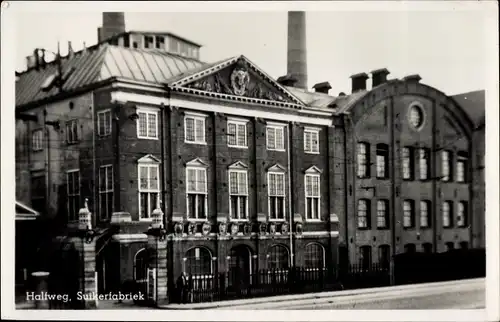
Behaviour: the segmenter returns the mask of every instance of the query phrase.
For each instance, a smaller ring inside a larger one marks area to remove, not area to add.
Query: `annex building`
[[[104,292],[131,280],[146,280],[148,231],[154,210],[161,209],[166,233],[168,278],[173,281],[183,272],[201,276],[232,270],[245,274],[264,269],[284,269],[294,266],[332,269],[348,263],[388,265],[392,254],[411,251],[441,252],[451,248],[484,247],[484,90],[452,96],[422,83],[418,74],[396,79],[388,79],[389,71],[385,68],[366,73],[353,74],[351,92],[331,96],[328,82],[317,83],[312,92],[307,85],[305,56],[304,14],[289,15],[289,40],[288,75],[275,79],[243,55],[208,63],[200,60],[200,45],[170,33],[125,32],[122,14],[105,13],[100,43],[52,62],[36,64],[40,57],[28,56],[28,69],[16,75],[16,198],[61,228],[59,236],[75,228],[81,207],[89,208],[95,233],[95,267],[98,289]]]

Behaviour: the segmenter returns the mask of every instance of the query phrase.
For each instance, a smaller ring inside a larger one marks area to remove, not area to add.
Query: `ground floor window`
[[[306,245],[305,249],[304,258],[305,267],[308,269],[321,269],[325,267],[325,250],[323,246],[317,243],[311,243]]]

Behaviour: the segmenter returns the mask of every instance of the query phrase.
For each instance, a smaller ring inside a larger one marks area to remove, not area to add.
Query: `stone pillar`
[[[148,237],[148,249],[150,253],[150,257],[148,273],[147,277],[148,281],[147,292],[146,297],[151,305],[156,306],[168,303],[168,289],[167,244],[166,231],[163,226],[163,213],[159,207],[154,210],[151,217],[152,217],[153,222],[147,233]]]
[[[48,277],[50,273],[48,272],[33,272],[31,275],[33,276],[35,283],[35,294],[40,296],[41,294],[40,299],[35,300],[35,309],[48,309],[50,308],[50,304],[48,299],[44,295],[48,293]]]

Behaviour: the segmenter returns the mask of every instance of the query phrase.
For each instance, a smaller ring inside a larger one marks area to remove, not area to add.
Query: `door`
[[[229,272],[230,276],[230,283],[235,286],[238,285],[248,285],[251,279],[252,270],[251,263],[252,252],[247,246],[241,245],[235,247],[231,249],[230,256]]]

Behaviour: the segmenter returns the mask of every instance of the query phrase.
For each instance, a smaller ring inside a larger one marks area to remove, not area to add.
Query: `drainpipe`
[[[292,198],[292,171],[293,167],[292,160],[292,149],[291,145],[292,129],[292,123],[288,122],[288,128],[287,143],[288,151],[287,155],[288,167],[289,196],[288,200],[289,206],[289,224],[290,230],[289,228],[290,244],[290,267],[293,267],[295,262],[294,258],[293,239],[293,234],[292,229],[293,221]]]
[[[92,151],[93,157],[92,155],[93,169],[93,201],[94,199],[93,206],[94,206],[93,215],[96,221],[92,224],[95,226],[97,225],[97,214],[98,208],[100,212],[99,199],[97,193],[97,184],[99,184],[99,178],[97,178],[96,174],[96,131],[95,122],[94,97],[95,93],[92,91],[91,98],[91,105],[90,107],[92,115]],[[102,214],[99,215],[102,217]]]
[[[160,144],[161,166],[161,181],[160,179],[161,201],[160,207],[164,213],[163,220],[163,226],[166,230],[166,209],[165,176],[166,172],[165,151],[165,133],[164,129],[165,125],[165,112],[166,106],[161,102],[160,113]]]
[[[119,113],[121,107],[119,103],[115,103],[113,107],[113,118],[115,125],[114,137],[115,141],[115,161],[116,169],[113,170],[116,175],[115,179],[116,181],[116,189],[117,193],[115,199],[114,205],[116,210],[119,211],[121,207],[120,198],[121,189],[120,188],[120,182],[119,178],[121,178],[120,173],[120,148],[119,144],[120,140],[120,126]]]
[[[394,164],[395,161],[398,156],[396,150],[396,142],[395,135],[394,126],[390,126],[390,140],[392,148],[392,156],[391,177],[390,184],[392,198],[391,199],[391,209],[390,213],[392,218],[390,218],[391,240],[392,247],[391,248],[392,258],[390,262],[390,271],[391,285],[395,285],[395,268],[394,257],[396,254],[396,189],[396,170]],[[395,118],[394,115],[394,100],[392,97],[390,100],[390,124],[394,125]]]
[[[50,142],[49,137],[50,133],[48,128],[47,127],[47,112],[46,107],[43,111],[43,128],[45,143],[45,150],[46,148],[45,158],[46,180],[45,178],[46,186],[46,200],[45,205],[47,213],[47,216],[50,208],[50,193],[51,189],[50,154]]]

